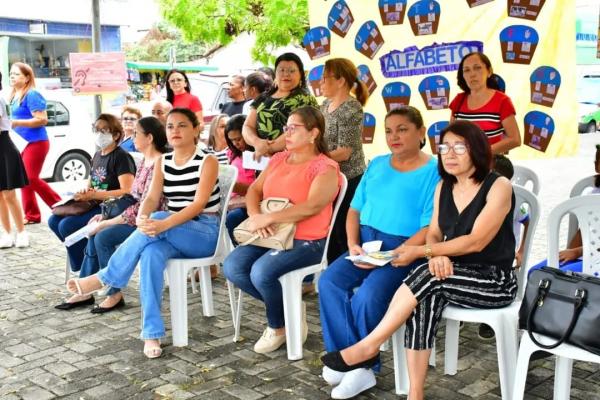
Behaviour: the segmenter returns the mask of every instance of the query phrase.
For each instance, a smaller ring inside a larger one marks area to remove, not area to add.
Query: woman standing
[[[433,196],[439,177],[436,159],[420,150],[425,142],[425,127],[420,113],[415,107],[393,109],[386,115],[385,124],[386,141],[391,153],[373,159],[363,176],[352,200],[346,221],[348,242],[347,252],[332,263],[323,273],[318,281],[321,322],[326,351],[340,350],[360,341],[374,329],[383,317],[395,292],[415,265],[412,260],[395,260],[390,264],[378,267],[368,264],[353,264],[346,256],[364,254],[362,244],[376,240],[382,241],[381,251],[397,250],[406,245],[420,245],[425,243],[425,237],[433,210]],[[379,364],[372,369],[364,369],[350,381],[342,382],[332,393],[333,398],[349,398],[375,385],[376,381],[374,371],[379,371]],[[330,383],[337,383],[329,375],[325,369],[322,376]]]
[[[257,97],[247,118],[243,130],[243,135],[246,143],[255,148],[255,156],[257,160],[264,156],[270,156],[285,149],[285,135],[283,135],[283,129],[291,112],[300,107],[307,105],[318,107],[316,100],[308,91],[303,64],[300,58],[295,53],[284,53],[277,58],[275,64],[276,75],[275,86],[265,93]]]
[[[187,75],[182,71],[174,69],[168,72],[165,78],[166,83],[167,101],[172,104],[173,108],[186,108],[194,112],[198,120],[201,133],[204,127],[202,105],[198,97],[191,94],[191,86]]]
[[[491,152],[489,144],[480,128],[466,121],[457,121],[441,131],[438,149],[439,170],[442,180],[435,190],[433,214],[424,245],[405,245],[396,250],[398,260],[404,263],[424,258],[429,260],[414,269],[396,292],[384,317],[374,330],[359,342],[341,351],[326,354],[322,359],[331,380],[353,382],[356,378],[379,361],[379,347],[406,321],[405,343],[410,383],[408,398],[412,400],[425,399],[424,390],[430,353],[443,310],[449,304],[472,308],[488,309],[504,307],[512,303],[517,293],[517,280],[512,266],[515,254],[515,241],[512,224],[515,199],[510,181],[490,170]]]
[[[134,141],[136,148],[144,155],[132,185],[131,194],[136,202],[127,208],[119,215],[111,219],[103,220],[101,215],[94,216],[90,221],[99,222],[88,240],[79,276],[83,278],[96,273],[101,269],[106,267],[110,258],[118,246],[122,244],[136,228],[136,219],[141,203],[145,198],[149,190],[155,162],[166,150],[167,140],[164,125],[155,117],[143,117],[137,123],[134,132]],[[100,304],[92,309],[91,313],[105,313],[125,305],[123,295],[120,289],[110,288],[106,293],[108,297]],[[80,296],[76,294],[61,304],[55,306],[56,309],[67,310],[95,303],[92,295]]]
[[[43,180],[39,176],[50,145],[45,127],[48,121],[46,110],[46,101],[40,93],[35,90],[35,78],[32,68],[26,64],[18,62],[12,65],[10,72],[10,83],[13,89],[10,96],[12,128],[28,143],[21,155],[27,174],[29,185],[22,187],[22,202],[25,215],[24,224],[35,224],[41,222],[41,213],[35,196],[36,192],[49,207],[60,200],[60,196]]]
[[[249,217],[249,229],[263,237],[268,237],[275,232],[279,223],[296,223],[296,228],[292,249],[279,251],[253,245],[239,246],[228,255],[223,264],[225,277],[246,293],[265,303],[267,318],[267,327],[253,348],[256,353],[269,353],[279,348],[286,341],[282,290],[278,278],[289,272],[320,262],[322,257],[333,210],[332,205],[340,186],[339,166],[327,156],[327,147],[323,138],[324,118],[317,108],[308,106],[296,109],[289,116],[284,135],[287,151],[278,153],[271,159],[267,168],[248,189],[246,196],[247,210]],[[289,199],[293,206],[280,211],[266,214],[261,213],[260,202],[270,197],[281,197]],[[304,312],[302,329],[305,340],[308,330]]]
[[[328,254],[328,261],[332,262],[347,249],[346,224],[346,216],[352,199],[366,167],[362,143],[363,108],[369,96],[367,87],[358,77],[358,71],[350,60],[342,58],[329,59],[325,64],[321,84],[322,93],[326,98],[321,107],[326,122],[325,139],[328,145],[330,157],[339,163],[341,171],[346,177],[348,181],[348,189],[340,206],[329,243]]]
[[[218,240],[220,203],[220,189],[218,179],[218,163],[215,157],[201,154],[196,148],[199,131],[199,122],[192,110],[176,107],[169,113],[167,121],[167,138],[174,151],[164,155],[157,160],[149,193],[140,208],[137,220],[137,228],[110,258],[108,265],[97,274],[80,280],[72,279],[67,282],[67,289],[72,293],[82,295],[89,294],[105,285],[116,288],[125,288],[139,261],[140,269],[140,291],[142,314],[142,328],[141,337],[144,342],[144,354],[149,358],[157,358],[162,354],[159,339],[165,336],[165,328],[161,313],[162,292],[167,261],[172,258],[202,258],[213,254]],[[167,201],[168,211],[157,211],[163,194]]]
[[[495,89],[498,85],[492,76],[493,72],[491,62],[485,54],[478,52],[473,52],[465,56],[460,62],[457,75],[457,83],[464,93],[459,93],[453,100],[449,106],[452,111],[450,122],[457,120],[468,120],[478,125],[486,135],[491,146],[492,154],[502,154],[521,145],[521,138],[519,128],[515,116],[517,114],[510,98],[502,92]]]
[[[9,117],[9,109],[2,97],[0,97],[0,222],[5,231],[0,237],[0,248],[8,248],[13,246],[20,247],[27,247],[29,243],[28,235],[24,229],[23,216],[21,207],[16,196],[15,189],[24,187],[28,182],[25,168],[20,155],[9,135],[11,124]],[[16,237],[13,238],[9,212],[15,223],[16,231]],[[0,90],[2,89],[1,82],[2,76],[0,73]]]
[[[103,201],[112,197],[117,197],[130,193],[136,170],[132,157],[118,145],[123,135],[123,129],[118,119],[110,114],[100,114],[95,122],[93,130],[96,137],[96,144],[100,149],[94,156],[92,160],[90,179],[87,187],[74,196],[75,201]],[[86,225],[93,216],[101,212],[99,204],[81,215],[65,216],[52,215],[48,221],[48,226],[63,243],[65,238]],[[72,271],[79,271],[81,267],[87,242],[86,238],[66,248]]]

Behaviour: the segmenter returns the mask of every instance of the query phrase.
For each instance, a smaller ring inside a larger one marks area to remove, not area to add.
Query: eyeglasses
[[[123,117],[121,120],[125,122],[134,122],[138,120],[138,118],[132,117]]]
[[[297,68],[277,68],[276,73],[282,75],[286,74],[291,75],[299,71],[298,70]]]
[[[285,133],[294,134],[296,130],[296,128],[302,126],[306,126],[303,124],[290,124],[283,126],[283,132]]]
[[[444,144],[439,144],[438,147],[438,153],[442,155],[444,155],[448,154],[451,149],[453,150],[456,155],[462,155],[466,153],[468,148],[466,144],[464,143],[455,143],[454,145]]]
[[[168,82],[171,83],[184,82],[185,80],[181,78],[172,78],[174,79],[169,79]]]

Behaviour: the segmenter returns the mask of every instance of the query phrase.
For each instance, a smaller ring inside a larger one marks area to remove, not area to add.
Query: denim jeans
[[[251,245],[239,246],[228,255],[223,264],[223,272],[226,278],[242,290],[257,299],[265,302],[268,326],[274,329],[285,327],[283,307],[282,289],[278,278],[287,273],[304,267],[319,263],[322,259],[325,243],[325,239],[309,241],[295,239],[293,248],[285,251],[280,251]]]
[[[163,274],[168,260],[172,258],[201,258],[213,255],[215,250],[218,237],[218,217],[210,215],[200,215],[197,219],[191,220],[161,233],[155,237],[150,237],[138,230],[134,231],[116,251],[110,259],[107,267],[99,271],[98,276],[103,284],[117,288],[125,288],[139,261],[140,267],[140,294],[142,313],[142,339],[157,339],[165,336],[165,329],[160,310],[164,280]],[[163,220],[171,214],[165,211],[153,212],[150,218]]]
[[[101,269],[107,266],[110,258],[118,246],[122,244],[135,230],[135,227],[127,224],[120,224],[116,225],[112,225],[102,230],[95,235],[89,238],[85,251],[85,256],[82,263],[80,273],[80,278],[86,277],[95,274]],[[111,287],[106,294],[109,296],[120,291],[120,289]]]
[[[356,343],[368,335],[382,319],[394,294],[413,267],[420,264],[416,261],[408,267],[394,267],[390,264],[372,269],[365,269],[357,267],[351,261],[344,259],[348,254],[347,250],[323,272],[318,281],[319,291],[320,315],[325,349],[329,352],[341,350]],[[368,226],[360,225],[360,243],[375,240],[383,241],[381,250],[392,250],[409,238],[386,234]],[[374,369],[378,371],[381,366],[377,365]]]
[[[243,208],[238,208],[227,212],[225,224],[232,242],[235,245],[239,244],[234,240],[233,230],[241,223],[248,218],[247,210],[244,206]]]
[[[98,206],[81,215],[60,217],[55,215],[50,216],[48,223],[49,227],[62,242],[64,242],[65,238],[86,225],[92,217],[101,212],[100,206]],[[76,272],[80,270],[84,256],[84,253],[88,240],[84,239],[66,248],[70,262],[71,270]]]

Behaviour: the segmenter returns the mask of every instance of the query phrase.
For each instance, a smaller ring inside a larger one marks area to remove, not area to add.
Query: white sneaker
[[[330,385],[334,386],[339,384],[342,380],[344,376],[347,373],[337,371],[330,368],[326,366],[323,366],[322,372],[322,376],[325,381]]]
[[[16,235],[15,243],[15,247],[20,248],[29,247],[29,237],[27,232],[25,231],[21,231],[23,232],[17,232]]]
[[[345,373],[339,385],[334,388],[331,393],[331,399],[348,399],[356,396],[366,390],[367,390],[376,385],[376,379],[372,369],[359,368]]]
[[[285,334],[281,335],[277,335],[274,329],[267,327],[263,333],[260,339],[255,343],[254,348],[254,352],[261,354],[268,353],[276,350],[280,347],[286,342],[286,338]]]
[[[14,245],[14,241],[13,237],[11,233],[2,233],[0,236],[0,249],[10,248]]]

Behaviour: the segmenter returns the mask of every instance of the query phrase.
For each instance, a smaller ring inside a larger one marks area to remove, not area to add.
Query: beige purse
[[[280,250],[288,250],[292,248],[296,227],[295,223],[281,223],[277,224],[275,234],[266,238],[262,238],[257,233],[251,232],[248,228],[248,218],[234,229],[233,233],[235,239],[241,246],[251,244],[257,246]],[[261,201],[261,212],[263,214],[276,212],[292,206],[289,200],[284,198],[271,197]]]

